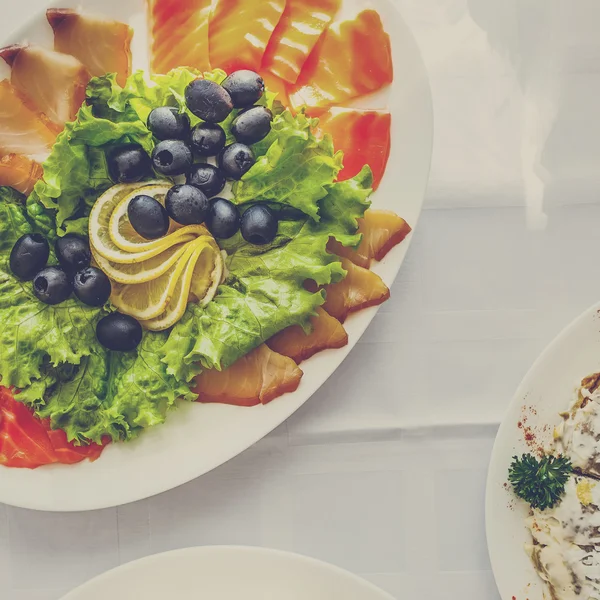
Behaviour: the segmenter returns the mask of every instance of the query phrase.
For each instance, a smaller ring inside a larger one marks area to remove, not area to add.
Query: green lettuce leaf
[[[168,412],[180,397],[190,400],[194,398],[187,385],[174,383],[173,377],[168,374],[158,352],[164,345],[167,335],[146,333],[136,352],[122,353],[106,352],[96,346],[91,354],[83,359],[80,366],[66,376],[64,369],[48,369],[37,385],[19,395],[19,399],[32,405],[41,418],[50,418],[51,427],[65,429],[68,439],[80,442],[92,441],[101,442],[103,437],[108,436],[114,441],[132,439],[147,428],[164,422]]]
[[[22,389],[17,399],[35,408],[38,416],[50,418],[52,426],[64,429],[69,439],[83,444],[90,440],[100,442],[104,435],[114,440],[133,438],[145,428],[164,421],[167,413],[178,397],[193,399],[188,386],[168,373],[160,352],[169,334],[146,333],[142,343],[135,352],[123,353],[110,352],[99,345],[95,333],[96,322],[107,312],[103,309],[89,307],[72,298],[56,306],[43,304],[33,295],[30,282],[21,282],[11,274],[8,261],[13,245],[20,236],[38,230],[27,216],[21,195],[7,188],[0,188],[0,328],[0,375],[3,385]]]
[[[179,380],[189,380],[203,368],[224,369],[284,328],[296,324],[307,327],[309,318],[324,301],[324,291],[313,293],[305,289],[305,280],[310,279],[321,285],[341,280],[345,275],[338,258],[328,253],[326,247],[331,235],[343,242],[357,244],[361,238],[356,235],[357,221],[369,204],[366,200],[371,191],[371,175],[368,167],[353,179],[326,186],[326,195],[321,202],[322,218],[318,223],[309,218],[293,221],[280,221],[278,236],[269,247],[254,246],[244,242],[239,233],[234,238],[221,243],[228,254],[227,265],[229,276],[212,301],[205,307],[190,305],[182,320],[176,325],[163,349],[164,360],[172,374]],[[345,211],[343,219],[339,219],[339,211]]]
[[[327,193],[327,185],[334,181],[342,165],[342,152],[334,153],[331,137],[327,135],[321,140],[317,139],[312,131],[318,122],[301,114],[294,116],[287,110],[273,119],[271,132],[264,140],[252,146],[259,158],[254,166],[233,187],[235,201],[240,204],[262,201],[284,204],[299,210],[315,220],[319,220],[319,202]]]

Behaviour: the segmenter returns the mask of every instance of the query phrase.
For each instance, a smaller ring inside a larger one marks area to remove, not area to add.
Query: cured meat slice
[[[272,351],[267,345],[263,344],[241,358],[228,368],[222,371],[212,369],[202,372],[196,379],[195,387],[193,391],[199,395],[198,401],[206,403],[222,403],[240,406],[253,406],[261,403],[266,404],[282,394],[295,391],[298,387],[303,373],[292,359]]]
[[[294,360],[298,364],[302,361],[325,349],[336,349],[345,346],[348,342],[348,335],[341,323],[321,308],[317,308],[318,315],[311,318],[312,331],[306,335],[301,326],[295,325],[287,328],[272,337],[267,343],[271,349]]]
[[[406,221],[391,211],[368,209],[365,213],[363,218],[359,219],[359,225],[358,232],[363,236],[360,244],[357,249],[343,246],[334,239],[330,239],[328,250],[333,253],[350,260],[358,266],[368,269],[372,259],[381,260],[393,247],[402,242],[412,229]]]
[[[332,136],[334,147],[336,151],[340,150],[344,152],[343,168],[338,175],[338,180],[342,181],[353,177],[359,173],[365,164],[369,165],[373,174],[373,190],[377,189],[384,174],[389,156],[391,144],[391,115],[386,112],[353,109],[333,108],[320,118],[319,128]]]
[[[33,103],[39,112],[43,113],[50,121],[62,129],[65,123],[74,119],[85,98],[85,90],[91,76],[82,63],[72,56],[46,49],[39,46],[15,45],[0,49],[0,55],[11,67],[11,82],[15,89]]]
[[[375,11],[369,9],[361,12],[355,19],[333,24],[321,38],[306,62],[294,89],[290,93],[291,104],[296,109],[303,105],[307,105],[312,116],[321,110],[376,91],[391,83],[393,78],[391,43],[388,35],[384,30],[379,14]]]
[[[19,154],[41,163],[47,158],[55,141],[57,133],[46,118],[32,109],[17,92],[10,82],[5,80],[0,82],[0,154]]]
[[[270,71],[277,76],[291,84],[295,84],[308,57],[322,34],[327,28],[340,7],[341,0],[287,0],[284,12],[268,44],[263,61],[263,68]]]
[[[43,169],[39,164],[26,157],[14,154],[4,155],[0,160],[0,186],[9,186],[26,195],[30,194],[35,184],[43,176]]]
[[[388,299],[390,295],[389,290],[380,277],[371,271],[356,265],[346,258],[342,258],[342,266],[347,272],[346,278],[339,282],[325,286],[327,297],[323,308],[331,315],[343,323],[350,313],[372,306],[379,305]]]
[[[286,4],[285,0],[215,0],[209,28],[210,62],[213,68],[220,68],[229,73],[239,69],[248,69],[259,71],[267,45],[283,13]]]
[[[209,54],[209,22],[211,11],[211,0],[148,0],[151,38],[151,70],[155,73],[165,73],[177,67],[190,67],[204,71],[210,69]]]
[[[133,31],[127,24],[113,20],[84,14],[71,9],[48,9],[47,18],[54,32],[54,47],[56,51],[72,55],[84,64],[92,76],[100,76],[110,73],[116,73],[118,83],[123,86],[131,71],[131,43]]]

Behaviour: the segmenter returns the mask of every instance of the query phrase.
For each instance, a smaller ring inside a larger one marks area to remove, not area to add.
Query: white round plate
[[[304,376],[298,390],[275,400],[266,406],[247,408],[219,405],[183,405],[169,417],[166,424],[148,431],[133,443],[110,445],[95,463],[84,462],[74,466],[54,465],[32,471],[0,467],[0,502],[27,508],[55,511],[91,510],[119,505],[148,497],[181,485],[224,463],[256,442],[279,425],[303,404],[331,375],[351,350],[376,313],[374,307],[350,317],[345,325],[349,335],[349,343],[344,349],[323,352],[302,364]],[[395,77],[390,96],[382,106],[382,97],[370,97],[370,105],[374,107],[388,106],[392,114],[392,150],[386,173],[379,188],[372,198],[374,207],[394,210],[414,228],[420,213],[426,187],[431,159],[433,127],[431,96],[426,70],[414,38],[390,0],[345,0],[344,10],[372,7],[378,10],[391,37]],[[145,32],[144,0],[87,0],[84,9],[128,22],[134,27],[134,68],[147,64]],[[26,40],[52,46],[52,35],[43,11],[2,45]],[[373,268],[390,287],[406,255],[410,241],[411,235]],[[57,3],[62,7],[76,7],[81,0],[68,0]]]
[[[521,383],[497,434],[489,469],[486,494],[486,524],[487,540],[491,563],[502,600],[522,599],[541,600],[548,597],[548,592],[533,567],[523,547],[532,540],[523,522],[529,511],[529,504],[516,498],[509,487],[505,487],[508,477],[508,469],[513,456],[532,451],[532,445],[548,446],[552,438],[553,428],[561,422],[559,414],[567,409],[584,377],[600,370],[600,304],[595,304],[563,330],[538,358]],[[527,443],[524,438],[524,430],[536,439]]]
[[[155,555],[121,566],[94,579],[68,594],[62,600],[130,600],[140,598],[147,600],[188,600],[192,598],[209,598],[213,600],[329,600],[394,600],[391,596],[377,588],[372,584],[344,570],[311,558],[285,552],[260,548],[219,546],[191,548]]]

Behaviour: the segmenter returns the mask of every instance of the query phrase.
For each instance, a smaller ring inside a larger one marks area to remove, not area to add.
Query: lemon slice
[[[143,283],[126,285],[115,283],[110,299],[113,305],[122,312],[132,316],[139,320],[147,320],[155,318],[165,311],[174,294],[177,283],[198,244],[204,238],[199,238],[193,244],[189,244],[181,258],[159,277]]]
[[[89,223],[89,234],[90,244],[94,253],[109,261],[119,264],[128,264],[139,263],[157,255],[176,244],[188,242],[206,233],[206,228],[200,225],[193,225],[176,229],[165,237],[150,242],[151,246],[147,246],[147,241],[132,245],[134,250],[126,251],[119,247],[111,240],[109,228],[111,217],[118,205],[129,197],[142,193],[166,187],[163,183],[149,182],[142,184],[119,184],[114,186],[101,195],[94,205],[90,214]]]
[[[208,234],[207,229],[200,225],[195,225],[183,227],[172,220],[166,236],[155,240],[146,240],[135,231],[129,220],[128,207],[131,200],[138,195],[142,194],[147,195],[157,200],[164,206],[167,193],[173,185],[155,184],[131,192],[120,200],[110,217],[109,226],[109,235],[113,244],[122,250],[132,253],[142,252],[164,246],[166,239],[174,235],[181,235],[183,231],[192,231],[197,235]]]
[[[186,243],[182,243],[174,245],[153,257],[137,263],[131,263],[121,264],[110,261],[101,256],[92,248],[92,254],[97,267],[101,269],[109,278],[118,283],[125,284],[134,284],[143,283],[155,279],[163,274],[176,262],[180,259],[186,249]]]
[[[163,313],[154,319],[141,322],[146,329],[153,331],[160,331],[171,327],[181,319],[187,307],[188,302],[192,300],[191,289],[196,285],[197,292],[202,293],[201,301],[203,305],[209,302],[215,294],[220,281],[223,270],[223,262],[221,254],[212,240],[201,239],[190,244],[194,249],[183,274],[178,281],[172,299]],[[201,291],[197,286],[198,281],[202,282]]]

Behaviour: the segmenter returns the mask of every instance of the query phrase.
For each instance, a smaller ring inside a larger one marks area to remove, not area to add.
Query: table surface
[[[600,119],[596,105],[600,92],[600,3],[594,0],[395,0],[419,42],[430,73],[435,109],[435,150],[425,208],[406,261],[392,291],[392,299],[383,306],[364,337],[324,387],[286,423],[254,447],[208,475],[168,493],[127,506],[90,513],[44,514],[0,505],[0,596],[9,600],[56,600],[75,586],[115,566],[149,554],[192,545],[237,544],[268,546],[308,554],[359,573],[399,598],[498,600],[487,554],[484,527],[484,497],[486,472],[496,430],[518,383],[536,356],[565,324],[600,297],[600,278],[594,276],[600,233]],[[0,38],[41,0],[1,0]]]

